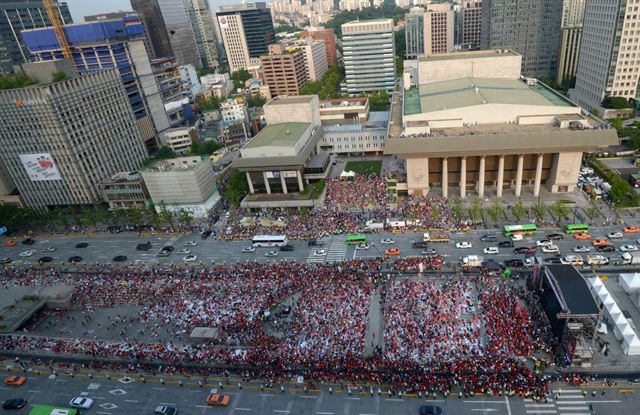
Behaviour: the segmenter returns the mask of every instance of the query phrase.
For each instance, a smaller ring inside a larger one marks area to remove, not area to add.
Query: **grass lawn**
[[[375,160],[371,161],[348,161],[344,169],[346,171],[353,171],[357,174],[370,174],[372,173],[379,176],[381,171],[382,165],[382,160]]]

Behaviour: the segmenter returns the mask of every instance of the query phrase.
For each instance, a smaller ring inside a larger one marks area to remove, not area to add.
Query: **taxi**
[[[5,247],[13,247],[17,244],[15,240],[8,240],[3,243],[4,248]]]
[[[592,244],[594,247],[607,246],[611,245],[610,241],[606,239],[596,239],[592,241]]]
[[[579,233],[574,235],[574,238],[578,240],[586,240],[591,238],[591,236],[589,233],[583,232],[584,233]]]
[[[391,248],[384,251],[384,254],[388,256],[395,256],[400,255],[401,252],[400,249],[396,248]]]
[[[634,226],[628,226],[623,229],[623,231],[626,233],[636,233],[640,232],[640,227]]]
[[[206,401],[207,405],[212,406],[227,406],[230,402],[230,398],[228,395],[216,394],[209,394],[206,399]]]
[[[27,378],[23,376],[18,376],[12,375],[14,376],[9,376],[5,378],[4,382],[6,385],[15,386],[21,386],[26,382]]]

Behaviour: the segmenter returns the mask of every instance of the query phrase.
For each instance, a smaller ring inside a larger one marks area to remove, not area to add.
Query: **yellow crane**
[[[45,9],[48,16],[57,39],[61,48],[62,53],[64,57],[70,61],[75,69],[75,64],[72,53],[65,35],[62,23],[60,18],[59,11],[54,1],[55,0],[43,0],[43,5]]]

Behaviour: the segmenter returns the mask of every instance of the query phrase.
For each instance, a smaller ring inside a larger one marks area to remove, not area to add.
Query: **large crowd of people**
[[[56,353],[85,356],[94,359],[112,358],[146,364],[153,363],[171,367],[187,364],[196,365],[231,366],[270,378],[285,377],[301,372],[310,379],[385,382],[410,390],[449,392],[458,384],[466,391],[509,392],[530,396],[543,396],[547,391],[545,381],[531,372],[518,358],[530,356],[536,350],[548,351],[544,337],[536,338],[536,327],[519,301],[519,293],[504,281],[485,277],[475,281],[444,276],[427,280],[416,280],[380,273],[384,260],[377,258],[347,261],[336,264],[312,264],[289,262],[266,264],[250,263],[204,268],[152,268],[140,270],[104,269],[77,273],[15,268],[7,270],[0,280],[3,287],[66,284],[74,286],[73,309],[82,310],[87,319],[99,318],[99,310],[124,305],[138,307],[137,321],[156,334],[149,339],[136,338],[135,333],[101,340],[88,336],[59,337],[47,333],[9,334],[0,336],[0,347],[4,350]],[[377,333],[376,347],[365,354],[372,295],[379,292],[383,305],[384,333]],[[218,330],[213,341],[195,343],[171,334],[189,332],[196,327],[211,327]],[[267,329],[272,319],[279,319],[279,332],[275,334]],[[292,308],[286,316],[274,313],[284,303]],[[165,339],[157,336],[159,331],[170,334]]]
[[[361,175],[356,175],[352,180],[332,179],[328,179],[326,183],[326,196],[325,201],[326,205],[339,209],[348,210],[374,209],[378,207],[386,205],[387,189],[386,180],[376,176],[369,177]]]

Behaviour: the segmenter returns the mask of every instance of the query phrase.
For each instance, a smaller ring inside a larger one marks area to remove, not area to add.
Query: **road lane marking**
[[[273,410],[274,412],[279,413],[290,413],[290,410]]]
[[[315,396],[303,395],[301,396],[300,397],[300,398],[307,399],[316,399],[319,397]]]
[[[388,401],[395,402],[403,402],[403,399],[393,398],[387,398],[384,400]]]
[[[252,411],[252,409],[250,408],[235,408],[236,411]]]
[[[171,403],[159,402],[159,405],[172,406],[176,406],[176,404],[175,403]]]
[[[135,400],[125,400],[125,402],[135,403],[139,403],[139,401]]]
[[[319,415],[334,415],[334,413],[332,412],[317,412],[314,414]]]

